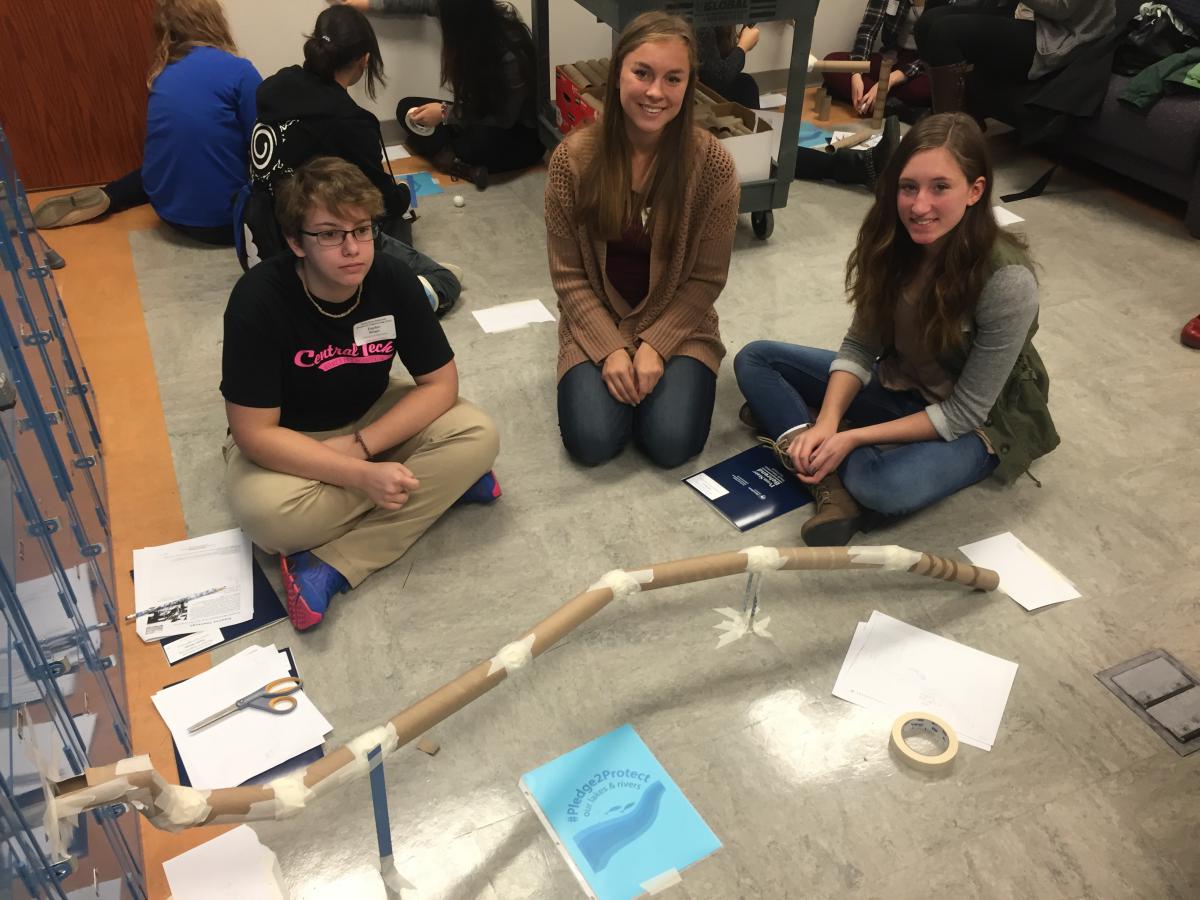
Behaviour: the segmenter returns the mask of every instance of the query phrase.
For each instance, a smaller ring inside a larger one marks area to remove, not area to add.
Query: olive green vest
[[[1008,378],[981,428],[999,460],[993,475],[1008,485],[1028,469],[1033,460],[1050,452],[1061,442],[1048,409],[1049,377],[1044,365],[1032,342],[1039,325],[1036,315],[1022,349]],[[993,271],[1008,265],[1022,265],[1032,270],[1032,263],[1021,250],[1001,240],[997,244],[992,256]],[[968,346],[964,346],[956,354],[941,361],[946,370],[956,379],[961,373],[967,358]]]

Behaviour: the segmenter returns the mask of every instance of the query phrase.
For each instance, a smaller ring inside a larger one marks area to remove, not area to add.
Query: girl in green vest
[[[882,517],[912,513],[992,474],[1009,483],[1059,442],[1048,412],[1048,377],[1031,341],[1037,326],[1037,285],[1023,241],[998,229],[992,210],[992,166],[985,141],[975,121],[960,112],[927,116],[907,133],[876,186],[876,201],[865,219],[846,267],[846,285],[855,315],[838,352],[771,341],[748,344],[735,358],[736,377],[747,402],[742,412],[814,495],[816,511],[800,530],[809,546],[841,545]]]

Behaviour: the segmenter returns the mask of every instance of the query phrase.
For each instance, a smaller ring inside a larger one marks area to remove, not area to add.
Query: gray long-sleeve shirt
[[[1116,0],[1023,0],[1024,4],[1035,13],[1036,35],[1036,52],[1029,73],[1030,80],[1034,80],[1060,68],[1066,63],[1068,57],[1076,48],[1108,36],[1114,26],[1116,17]]]
[[[985,284],[970,324],[970,344],[965,364],[948,397],[925,408],[939,436],[947,442],[975,430],[984,424],[1014,366],[1038,311],[1037,284],[1032,272],[1023,265],[1006,265],[996,270]],[[856,334],[852,324],[829,371],[845,371],[857,377],[864,386],[870,382],[875,364],[884,348]]]

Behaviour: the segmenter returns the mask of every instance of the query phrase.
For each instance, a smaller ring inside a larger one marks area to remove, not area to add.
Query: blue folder
[[[811,494],[794,474],[784,469],[772,450],[762,445],[758,445],[682,480],[742,532],[812,502]]]
[[[631,726],[625,725],[523,775],[520,786],[588,894],[601,900],[626,900],[646,893],[644,885],[673,870],[680,872],[723,846]]]

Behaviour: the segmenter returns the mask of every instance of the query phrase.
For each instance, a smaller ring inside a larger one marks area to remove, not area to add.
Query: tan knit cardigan
[[[549,267],[560,313],[557,378],[584,360],[601,365],[609,354],[623,347],[632,352],[644,340],[666,360],[679,355],[695,358],[716,373],[725,350],[720,338],[714,303],[726,282],[737,218],[740,190],[732,158],[715,137],[698,128],[693,144],[695,156],[683,198],[683,210],[677,235],[668,235],[664,217],[658,217],[651,238],[651,260],[648,295],[632,308],[605,276],[606,242],[590,233],[574,214],[581,173],[594,151],[594,127],[575,130],[558,146],[551,158],[545,192],[545,207]]]

